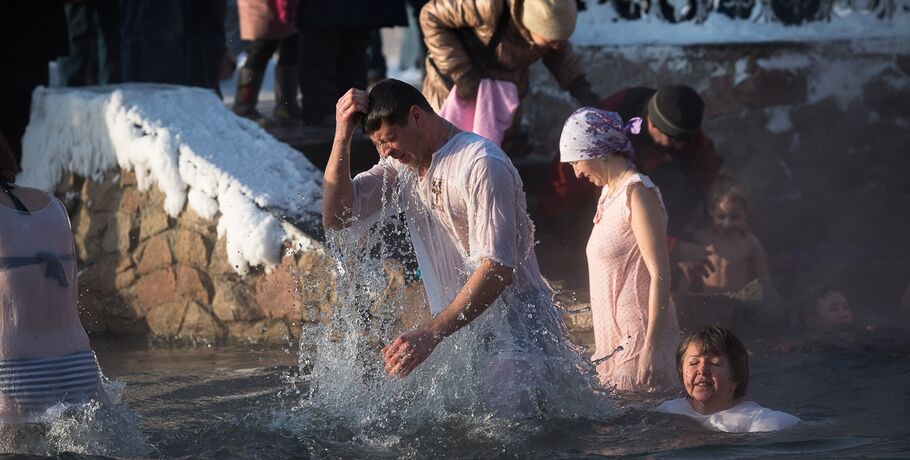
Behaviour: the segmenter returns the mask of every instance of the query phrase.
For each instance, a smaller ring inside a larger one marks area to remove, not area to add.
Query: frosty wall
[[[58,192],[71,216],[79,268],[80,312],[87,330],[122,335],[215,340],[232,339],[278,342],[295,339],[302,325],[324,319],[334,300],[334,264],[319,241],[322,174],[297,151],[277,141],[254,124],[229,112],[215,95],[207,90],[158,85],[123,85],[118,87],[62,90],[38,89],[34,95],[32,118],[23,141],[23,171],[16,182]],[[415,297],[415,315],[421,315],[421,287],[405,284],[401,269],[386,263],[387,292],[377,292],[377,302],[394,290]]]
[[[628,86],[685,83],[697,88],[706,99],[705,131],[712,137],[729,170],[751,190],[751,225],[770,253],[775,280],[791,299],[809,284],[821,282],[845,286],[856,304],[894,307],[902,288],[910,281],[910,150],[910,39],[794,43],[693,45],[685,46],[627,45],[580,46],[595,90],[604,96]],[[561,124],[574,107],[565,93],[560,92],[542,65],[534,68],[526,119],[530,131],[541,136],[536,152],[555,152]],[[609,33],[613,24],[602,24],[603,34]]]

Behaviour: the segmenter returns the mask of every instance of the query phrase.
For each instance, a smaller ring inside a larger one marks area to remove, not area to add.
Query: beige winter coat
[[[569,42],[559,50],[538,47],[533,44],[529,31],[515,18],[520,18],[524,0],[430,0],[420,11],[420,24],[428,50],[426,65],[427,74],[423,86],[423,93],[437,111],[448,95],[449,89],[439,71],[455,82],[471,69],[471,62],[463,44],[457,35],[456,29],[472,29],[483,44],[490,42],[504,8],[509,8],[511,16],[495,51],[496,63],[486,70],[483,78],[501,79],[516,83],[520,98],[524,98],[529,88],[530,65],[541,59],[563,89],[567,90],[574,80],[585,73],[584,66]]]

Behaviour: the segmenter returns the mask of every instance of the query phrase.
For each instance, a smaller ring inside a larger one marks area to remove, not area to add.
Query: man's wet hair
[[[712,325],[699,330],[686,337],[680,344],[676,353],[677,370],[681,380],[683,376],[683,362],[686,352],[691,345],[695,345],[701,354],[725,355],[730,363],[733,380],[737,383],[734,393],[734,399],[745,395],[749,380],[749,360],[748,351],[743,343],[730,330]]]
[[[410,84],[394,79],[385,79],[374,85],[370,92],[367,113],[361,121],[362,130],[369,135],[381,128],[383,122],[394,125],[402,126],[406,124],[408,115],[412,106],[416,106],[425,111],[431,113],[436,113],[430,104],[420,91]]]
[[[10,183],[15,182],[15,177],[18,171],[18,167],[13,150],[2,133],[0,133],[0,180]]]

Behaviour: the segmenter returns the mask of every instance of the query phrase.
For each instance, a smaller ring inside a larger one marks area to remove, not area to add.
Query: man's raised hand
[[[349,138],[353,135],[361,116],[367,113],[368,108],[369,92],[355,88],[350,88],[338,101],[336,105],[336,137],[341,136]]]

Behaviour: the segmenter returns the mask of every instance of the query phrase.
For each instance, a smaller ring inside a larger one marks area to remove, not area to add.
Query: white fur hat
[[[521,14],[521,23],[530,31],[548,40],[560,41],[566,40],[574,33],[577,13],[577,8],[575,0],[525,0]]]

